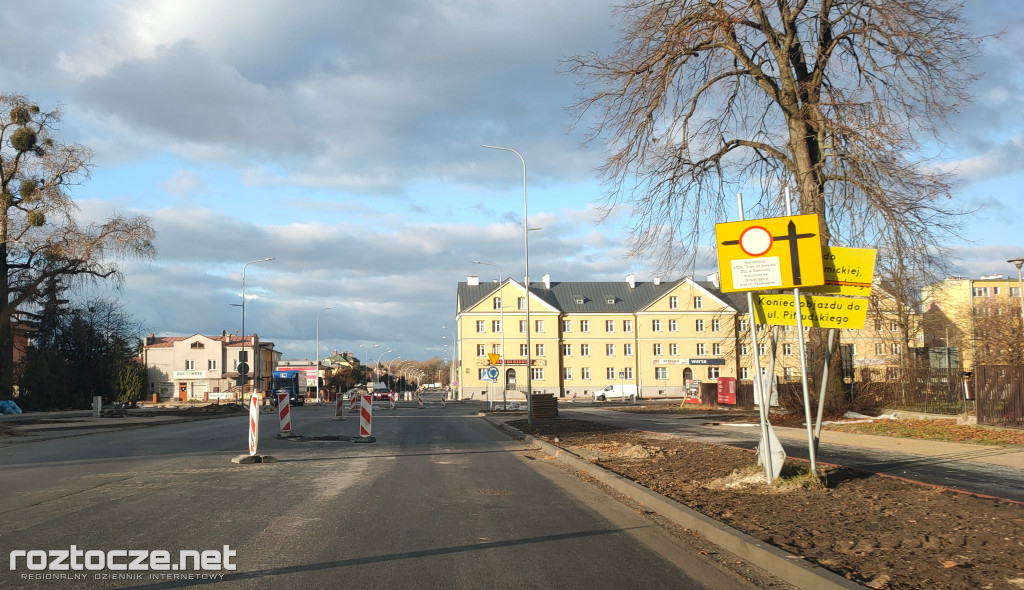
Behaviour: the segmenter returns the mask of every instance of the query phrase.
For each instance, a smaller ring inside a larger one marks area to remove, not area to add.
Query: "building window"
[[[572,356],[572,345],[570,344],[563,344],[562,348],[562,352],[563,356]]]
[[[719,343],[714,343],[712,346],[712,354],[716,356],[720,356],[722,354],[721,349],[721,344]]]
[[[655,367],[655,379],[662,380],[668,380],[667,368],[665,367]]]
[[[562,331],[565,333],[571,332],[571,320],[563,320],[562,323]]]
[[[535,320],[535,332],[538,333],[544,333],[544,321],[542,320]]]
[[[572,378],[572,368],[570,367],[567,367],[563,368],[563,379],[567,380],[571,380]]]
[[[718,379],[720,375],[720,367],[708,367],[708,379]]]
[[[876,356],[880,356],[885,353],[884,352],[883,344],[881,343],[876,343],[875,346],[875,352]]]
[[[698,332],[703,332],[704,330],[704,320],[702,319],[699,319],[695,320],[695,331]]]
[[[633,344],[631,343],[624,343],[623,347],[624,355],[627,356],[633,356]]]
[[[540,343],[539,343],[535,345],[535,353],[537,357],[543,357],[544,355],[545,350],[544,348],[544,344]]]
[[[744,343],[745,344],[741,344],[741,349],[740,347],[741,355],[748,355],[749,353],[749,345]]]
[[[580,323],[581,328],[581,332],[588,333],[589,331],[589,321],[587,320],[581,320]]]
[[[606,370],[606,378],[610,380],[612,380],[616,379],[616,375],[615,370],[613,367],[608,367]]]
[[[748,368],[744,367],[740,369],[740,379],[745,379],[743,380],[749,379],[749,373]]]
[[[493,309],[498,310],[500,310],[502,306],[501,299],[500,297],[495,297],[493,298],[492,299],[492,303]]]
[[[661,355],[662,353],[662,345],[659,343],[654,343],[652,349],[654,355]]]
[[[895,332],[899,331],[899,326],[897,321],[890,321],[889,325],[889,329],[891,332]]]
[[[590,370],[588,367],[585,367],[581,368],[581,379],[585,380],[589,380],[590,378]]]
[[[877,319],[874,321],[875,331],[878,332],[882,331],[882,321]]]
[[[786,343],[782,345],[782,349],[783,355],[788,356],[792,355],[792,345],[788,343]]]
[[[673,319],[671,319],[668,324],[668,328],[670,332],[674,332],[678,331],[677,326],[677,320]]]
[[[633,368],[631,367],[628,367],[624,368],[624,378],[628,380],[632,380],[633,378]]]
[[[209,359],[208,362],[208,370],[215,371],[217,367],[217,361],[213,359]]]
[[[623,331],[627,333],[631,333],[633,330],[633,325],[632,320],[623,320]]]
[[[656,319],[652,320],[652,331],[656,332],[660,332],[661,330],[661,322],[659,319]]]
[[[195,341],[197,342],[192,342],[190,346],[191,349],[204,349],[205,345],[201,342]]]
[[[614,332],[614,320],[606,320],[606,324],[605,329],[607,333],[611,333]]]
[[[581,356],[590,356],[589,349],[589,344],[581,344],[580,347]]]
[[[703,356],[706,354],[706,350],[705,345],[704,343],[697,343],[696,346],[696,352],[697,356]]]
[[[484,320],[480,320],[476,321],[476,331],[477,333],[481,333],[485,332],[485,324]]]
[[[528,356],[528,346],[525,344],[520,344],[520,356],[524,357]]]
[[[976,297],[989,297],[989,287],[973,287],[973,295]]]
[[[693,300],[694,305],[694,309],[702,309],[702,297],[700,296],[695,296]]]
[[[745,319],[741,319],[739,322],[739,330],[742,331],[747,331],[749,328],[749,320]]]
[[[766,345],[763,343],[758,343],[757,348],[758,346],[758,356],[762,356],[766,354]]]
[[[678,297],[672,295],[669,299],[669,308],[672,309],[678,309]]]
[[[1000,295],[1000,287],[997,286],[992,288],[992,292],[994,296],[996,296]]]
[[[1020,297],[1020,287],[1010,287],[1010,296],[1013,297]]]
[[[896,343],[892,343],[890,349],[891,347],[891,352],[893,355],[897,355],[901,353],[901,345]]]
[[[185,370],[195,370],[195,361],[193,360],[185,360]]]
[[[491,353],[496,354],[501,354],[500,348],[500,344],[492,344],[491,351]]]
[[[492,323],[492,332],[496,333],[500,333],[502,329],[500,320],[493,320]]]
[[[519,297],[517,300],[517,308],[520,310],[525,310],[526,308],[526,298],[524,297]]]
[[[606,356],[615,356],[615,348],[614,344],[606,344]]]
[[[712,319],[711,322],[711,331],[714,332],[719,332],[721,329],[721,323],[719,319]]]
[[[544,368],[532,368],[532,380],[543,380],[544,376]]]
[[[476,347],[477,356],[485,356],[486,354],[485,344],[478,344]]]
[[[789,380],[794,380],[794,369],[791,367],[785,367],[783,370],[783,375],[784,379]]]
[[[676,343],[670,343],[669,346],[669,355],[672,356],[677,356],[678,352],[678,347]]]

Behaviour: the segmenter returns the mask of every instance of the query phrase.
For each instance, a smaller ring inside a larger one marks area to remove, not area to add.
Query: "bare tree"
[[[919,135],[937,138],[943,120],[967,99],[966,59],[976,52],[976,41],[967,34],[958,6],[939,0],[633,0],[617,10],[624,23],[618,50],[606,57],[590,54],[570,58],[569,69],[579,77],[587,93],[576,105],[577,112],[599,111],[588,140],[607,139],[609,152],[600,172],[611,185],[610,204],[625,202],[634,207],[633,247],[643,250],[659,244],[690,255],[712,222],[723,220],[732,200],[726,197],[746,187],[761,186],[767,194],[778,195],[781,184],[794,183],[801,213],[819,213],[824,242],[848,245],[881,243],[890,232],[906,232],[922,244],[938,244],[958,223],[957,211],[949,205],[951,178],[932,167],[920,155]]]
[[[84,223],[68,191],[89,176],[90,149],[76,144],[64,145],[50,135],[62,116],[59,110],[44,112],[23,96],[0,94],[0,249],[0,397],[10,396],[13,384],[13,323],[20,318],[31,318],[44,285],[55,280],[120,278],[117,259],[127,256],[150,258],[155,256],[154,231],[147,217],[115,216],[101,223]]]

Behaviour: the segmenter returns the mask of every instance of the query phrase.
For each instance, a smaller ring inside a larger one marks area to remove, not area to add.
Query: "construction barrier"
[[[362,398],[360,412],[360,437],[365,438],[371,437],[372,425],[372,411],[373,407],[371,394],[361,396]]]
[[[392,393],[389,397],[389,405],[391,410],[394,410],[396,407],[396,394]]]
[[[338,394],[336,401],[336,406],[335,419],[339,419],[344,420],[344,404],[343,395]]]
[[[440,399],[442,408],[446,407],[446,399],[447,395],[446,393],[442,393]]]
[[[284,393],[278,393],[278,409],[280,429],[280,433],[291,433],[292,427],[291,423],[290,402],[290,394],[286,392]]]
[[[417,393],[417,397],[418,407],[421,409],[425,408],[424,407],[422,399],[422,395],[419,393]]]
[[[362,395],[360,394],[356,394],[352,395],[351,400],[350,410],[355,410],[357,405],[359,404],[362,397]]]
[[[260,401],[258,395],[254,393],[250,398],[249,417],[248,444],[250,456],[256,455],[258,444],[259,409]]]

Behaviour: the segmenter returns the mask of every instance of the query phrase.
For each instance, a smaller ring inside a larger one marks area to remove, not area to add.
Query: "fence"
[[[1008,365],[981,365],[975,367],[974,376],[977,399],[977,420],[979,424],[995,425],[1007,427],[1024,428],[1024,366]]]
[[[973,403],[967,399],[962,373],[956,369],[916,367],[907,368],[895,367],[887,367],[881,372],[862,372],[860,380],[852,383],[851,395],[856,404],[861,407],[886,408],[927,413],[955,415],[969,411]]]

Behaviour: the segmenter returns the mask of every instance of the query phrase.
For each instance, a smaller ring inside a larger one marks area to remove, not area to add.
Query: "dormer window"
[[[610,305],[612,305],[616,303],[616,302],[615,298],[613,298],[609,297],[611,298],[606,298],[606,303]]]
[[[191,343],[190,348],[193,349],[204,349],[205,345],[201,342],[196,341],[196,342]]]
[[[582,297],[579,297],[575,298],[575,303],[578,305],[582,305],[584,304],[584,300]]]

